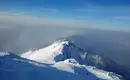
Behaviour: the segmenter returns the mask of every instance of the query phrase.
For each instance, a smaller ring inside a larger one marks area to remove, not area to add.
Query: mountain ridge
[[[0,71],[0,76],[2,80],[7,80],[11,78],[11,79],[16,80],[36,80],[34,79],[40,80],[44,79],[49,80],[61,80],[61,78],[65,78],[62,80],[73,80],[71,79],[78,80],[87,80],[85,79],[92,80],[98,80],[102,79],[113,80],[123,80],[121,76],[120,75],[116,75],[112,73],[107,72],[90,66],[82,65],[78,64],[76,60],[74,59],[66,59],[65,61],[61,61],[54,64],[55,65],[50,65],[41,63],[37,63],[37,62],[26,59],[23,58],[12,53],[7,52],[5,52],[9,54],[0,56]],[[52,73],[56,73],[58,74],[53,74],[52,76]],[[93,73],[90,72],[94,71],[93,72]],[[3,51],[2,53],[4,53]]]
[[[63,40],[59,40],[55,42],[48,47],[45,47],[45,48],[37,50],[36,49],[36,53],[34,50],[34,53],[32,52],[33,57],[35,54],[35,56],[38,55],[43,55],[43,53],[45,57],[46,54],[51,54],[51,56],[57,54],[53,52],[56,52],[57,50],[57,49],[56,50],[54,49],[54,51],[52,49],[47,49],[51,47],[50,46],[53,48],[55,48],[59,47],[58,48],[59,52],[57,52],[59,54],[58,56],[53,56],[52,60],[55,60],[56,59],[56,61],[53,63],[48,63],[51,64],[55,64],[56,62],[63,61],[69,58],[74,58],[79,64],[83,64],[91,66],[95,66],[100,69],[104,69],[105,71],[104,66],[105,68],[108,67],[108,63],[112,63],[111,62],[115,64],[113,65],[117,64],[112,61],[110,59],[110,62],[108,58],[108,60],[104,60],[107,59],[97,54],[90,54],[86,52],[86,51],[81,48],[77,47],[76,45],[69,41],[65,39],[61,39]],[[25,53],[22,56],[29,59],[36,60],[34,57],[30,58],[29,56],[24,56],[24,55],[28,53],[29,52]],[[51,50],[52,50],[51,53],[46,53],[46,50],[43,50],[44,49]],[[59,55],[62,56],[60,58],[60,60],[58,60],[55,58],[58,58]],[[40,61],[39,59],[39,62],[42,62],[42,60]],[[47,63],[45,62],[43,61],[43,63]],[[50,55],[49,58],[50,60]],[[42,59],[44,58],[43,56]],[[112,72],[111,70],[110,72]],[[41,52],[42,51],[42,54]],[[46,57],[47,59],[47,56]]]

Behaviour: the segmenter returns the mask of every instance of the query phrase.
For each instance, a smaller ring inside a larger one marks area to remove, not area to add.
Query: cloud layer
[[[117,25],[111,24],[114,23],[119,23],[118,20],[119,22],[119,18],[122,19],[122,17],[117,18],[115,17],[114,16],[115,21],[109,22],[109,19],[108,22],[104,20],[105,21],[101,20],[93,20],[88,17],[87,17],[88,18],[84,20],[82,19],[73,19],[57,18],[46,18],[29,15],[25,15],[24,13],[26,12],[21,13],[17,13],[5,12],[0,12],[0,28],[3,27],[2,25],[4,25],[4,29],[6,25],[7,26],[11,26],[10,27],[15,25],[20,26],[25,26],[23,27],[28,26],[51,26],[55,27],[53,26],[68,27],[84,28],[88,28],[103,29],[118,30],[128,30],[129,32],[129,28],[127,27],[123,27],[123,26],[121,27]],[[85,17],[86,16],[79,16],[81,17]]]

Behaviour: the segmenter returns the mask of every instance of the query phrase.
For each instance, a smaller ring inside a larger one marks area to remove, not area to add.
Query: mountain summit
[[[26,58],[39,62],[44,63],[53,64],[57,62],[67,60],[65,59],[73,58],[81,64],[89,64],[91,61],[91,64],[96,64],[105,65],[103,66],[107,65],[105,63],[105,59],[99,55],[97,54],[88,54],[88,52],[80,48],[71,42],[67,40],[59,40],[55,42],[49,46],[46,47],[38,50],[33,51],[29,51],[21,55],[22,57]]]

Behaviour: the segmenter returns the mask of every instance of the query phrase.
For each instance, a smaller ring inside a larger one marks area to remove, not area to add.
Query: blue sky
[[[27,16],[34,16],[36,17],[53,19],[55,22],[55,19],[59,21],[61,20],[69,22],[69,21],[76,20],[76,24],[78,21],[80,22],[84,21],[83,22],[84,25],[86,22],[86,26],[93,27],[97,25],[98,25],[97,28],[101,28],[100,25],[104,28],[115,28],[126,29],[130,29],[130,0],[0,0],[0,12],[4,12],[12,14],[21,14]],[[81,22],[80,24],[82,24]]]

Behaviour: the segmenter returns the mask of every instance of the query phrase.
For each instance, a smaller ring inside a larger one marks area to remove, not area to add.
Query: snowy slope
[[[59,62],[58,62],[55,64],[53,66],[61,70],[71,72],[76,74],[89,75],[94,75],[100,80],[100,79],[103,80],[101,79],[106,80],[123,80],[123,78],[119,75],[112,72],[108,72],[103,70],[97,69],[96,67],[84,65],[81,65],[76,62],[76,60],[72,59],[67,59],[67,60]],[[79,68],[82,68],[82,70],[77,69]],[[78,68],[77,68],[73,66],[78,66]],[[86,72],[88,71],[91,73]]]
[[[40,62],[44,62],[52,64],[53,63],[54,63],[59,60],[60,62],[62,58],[63,59],[64,56],[62,55],[62,51],[61,51],[63,47],[63,45],[56,43],[53,44],[45,48],[35,51],[30,51],[22,55],[22,57],[23,57],[33,60]],[[54,58],[57,57],[56,59]],[[59,55],[59,59],[58,57]]]
[[[39,50],[34,51],[30,51],[23,54],[21,56],[28,59],[36,61],[41,63],[52,64],[54,68],[55,67],[61,70],[73,73],[75,73],[74,71],[74,67],[72,67],[73,64],[74,66],[76,62],[76,66],[78,65],[80,68],[82,65],[82,68],[88,71],[96,76],[100,79],[111,80],[123,80],[123,78],[121,76],[111,72],[109,72],[102,70],[99,69],[91,66],[90,68],[90,66],[86,67],[88,66],[83,66],[83,64],[87,65],[88,64],[97,65],[101,65],[105,66],[107,65],[106,61],[109,63],[110,63],[107,59],[105,62],[105,59],[102,57],[98,55],[90,54],[87,53],[87,52],[80,48],[76,46],[70,42],[66,40],[60,40],[47,47]],[[78,73],[84,72],[82,71]],[[68,64],[69,61],[69,66]],[[67,61],[67,65],[66,63]],[[71,62],[71,66],[70,64]],[[73,59],[70,59],[71,58]]]
[[[123,80],[123,78],[119,75],[112,72],[108,72],[100,69],[95,68],[97,67],[90,66],[86,66],[87,70],[94,74],[94,76],[95,74],[98,78],[103,79],[107,80],[105,79],[110,80],[121,80],[119,79]]]
[[[73,58],[80,64],[92,66],[96,66],[98,68],[107,70],[106,68],[110,67],[109,68],[113,67],[116,68],[120,66],[118,65],[113,61],[97,54],[89,53],[86,51],[80,48],[74,44],[69,41],[65,40],[60,40],[56,42],[55,42],[49,46],[38,50],[33,51],[29,51],[21,55],[22,57],[32,60],[43,63],[52,64],[57,63],[55,62],[63,61],[70,58]]]
[[[67,63],[61,62],[62,63],[58,63],[53,66],[47,65],[48,64],[43,64],[33,61],[28,60],[15,55],[11,53],[6,53],[2,52],[1,54],[0,52],[0,79],[3,80],[11,80],[9,79],[14,80],[62,80],[60,79],[65,80],[97,80],[97,77],[92,74],[86,69],[79,66]]]
[[[118,78],[121,76],[113,74],[111,76],[107,75],[105,75],[106,73],[108,74],[110,73],[102,70],[97,69],[91,66],[81,65],[74,59],[67,59],[64,61],[60,61],[52,65],[51,65],[40,63],[33,61],[22,58],[11,53],[5,52],[7,53],[1,52],[0,55],[0,79],[3,80],[10,80],[8,79],[15,80],[47,80],[79,80],[97,80],[98,77],[98,80],[102,79],[109,80],[123,80]]]

